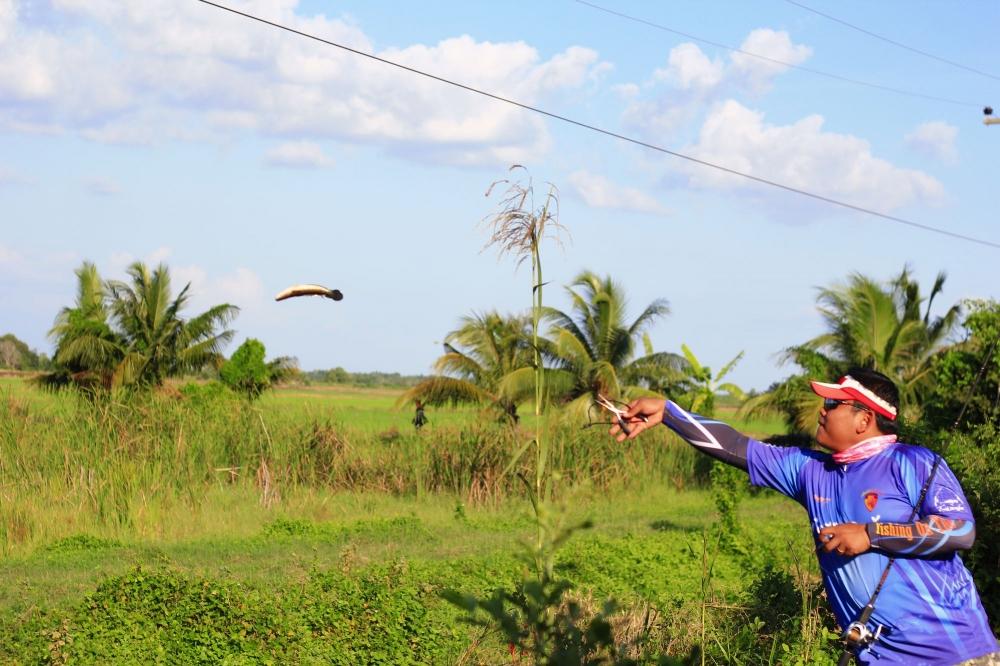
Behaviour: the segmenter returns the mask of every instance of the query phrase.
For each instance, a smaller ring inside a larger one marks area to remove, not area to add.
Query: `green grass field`
[[[40,393],[17,379],[0,378],[0,537],[0,663],[511,663],[499,636],[464,624],[461,611],[440,598],[446,588],[481,595],[496,587],[512,588],[527,570],[521,554],[534,529],[530,504],[498,474],[515,444],[472,409],[430,410],[431,424],[415,435],[408,412],[394,409],[397,392],[321,386],[284,389],[268,394],[252,409],[166,392],[149,406],[110,408],[100,414],[67,396]],[[554,456],[567,473],[557,492],[560,515],[568,525],[589,517],[595,527],[575,533],[557,556],[557,573],[575,584],[574,596],[594,608],[611,596],[623,607],[616,619],[621,635],[644,635],[634,654],[649,664],[664,656],[713,663],[779,663],[792,652],[806,650],[811,663],[828,663],[832,652],[823,650],[815,590],[817,573],[805,517],[794,503],[768,492],[746,497],[740,505],[740,550],[720,548],[713,494],[698,482],[693,451],[665,433],[622,447],[603,435],[566,426],[556,438]],[[777,423],[738,423],[758,436],[781,430]]]

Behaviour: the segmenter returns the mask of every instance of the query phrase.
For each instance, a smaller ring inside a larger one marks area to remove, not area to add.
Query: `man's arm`
[[[966,550],[972,547],[975,540],[975,526],[973,521],[966,520],[950,519],[935,515],[931,515],[924,519],[911,523],[870,523],[865,527],[871,544],[871,548],[887,554],[920,557],[947,555],[958,550]]]
[[[749,438],[723,423],[687,412],[671,401],[667,401],[657,398],[643,398],[633,402],[624,416],[632,431],[628,439],[634,438],[643,431],[661,422],[697,449],[716,459],[744,470],[748,470],[747,455],[747,447]],[[611,435],[616,435],[619,442],[627,438],[617,425],[611,428]]]
[[[671,401],[667,401],[661,422],[698,450],[718,460],[746,471],[748,467],[747,458],[747,446],[750,438],[737,431],[727,424],[688,412]]]
[[[912,523],[846,523],[822,528],[818,533],[819,547],[828,552],[835,552],[844,556],[854,556],[872,550],[893,556],[916,557],[936,557],[948,555],[956,551],[971,548],[975,539],[975,526],[972,520],[950,519],[935,515]]]

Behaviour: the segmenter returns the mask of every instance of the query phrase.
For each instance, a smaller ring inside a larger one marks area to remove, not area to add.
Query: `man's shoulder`
[[[802,445],[798,440],[784,440],[774,441],[773,437],[765,440],[754,440],[752,437],[750,447],[760,447],[761,449],[773,451],[783,457],[793,457],[801,459],[805,463],[813,462],[825,465],[831,461],[830,455],[807,445]]]
[[[892,457],[898,460],[907,462],[911,464],[926,466],[932,465],[938,454],[924,446],[902,442],[897,442],[891,447]]]

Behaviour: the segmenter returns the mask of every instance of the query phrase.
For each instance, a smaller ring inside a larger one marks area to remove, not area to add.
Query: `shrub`
[[[1000,430],[995,423],[987,423],[975,428],[970,434],[954,433],[946,442],[944,456],[960,480],[976,520],[976,541],[972,550],[964,557],[974,576],[981,598],[994,632],[1000,631],[1000,503],[996,502],[1000,494],[1000,470],[996,463],[1000,458]]]
[[[264,361],[266,352],[263,343],[253,338],[248,338],[233,354],[231,358],[223,364],[220,370],[220,375],[223,382],[232,389],[245,395],[251,400],[255,399],[270,386],[270,378],[268,368]]]

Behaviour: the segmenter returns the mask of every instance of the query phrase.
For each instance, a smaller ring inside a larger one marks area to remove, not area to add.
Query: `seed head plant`
[[[515,165],[509,170],[523,174],[524,180],[502,180],[493,183],[487,192],[488,197],[498,185],[507,185],[499,211],[483,220],[492,233],[486,247],[496,247],[501,255],[514,255],[518,265],[530,259],[532,268],[532,339],[535,392],[535,436],[519,447],[505,470],[505,474],[516,467],[523,454],[534,444],[536,454],[533,484],[521,473],[534,511],[536,530],[535,541],[527,549],[527,558],[534,569],[534,577],[527,577],[512,591],[500,589],[484,600],[454,591],[445,592],[445,598],[468,612],[468,619],[472,624],[499,631],[513,654],[529,654],[535,664],[571,664],[632,663],[615,643],[611,630],[610,617],[617,607],[609,600],[597,614],[585,614],[579,604],[567,596],[572,587],[569,581],[557,579],[553,571],[557,549],[576,531],[590,527],[589,521],[566,527],[560,524],[550,507],[552,482],[557,473],[549,470],[548,432],[542,418],[545,400],[545,373],[539,341],[538,327],[544,311],[542,267],[540,245],[547,237],[559,242],[559,232],[564,231],[558,221],[558,191],[550,184],[541,204],[536,206],[532,181],[524,167]]]

